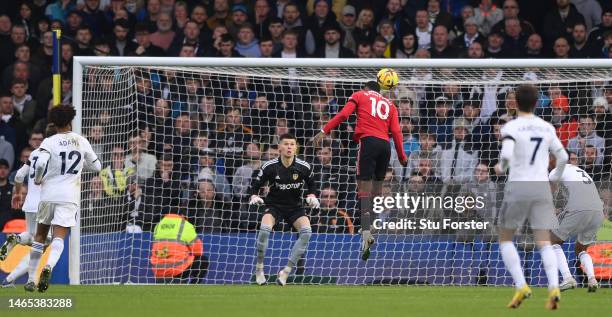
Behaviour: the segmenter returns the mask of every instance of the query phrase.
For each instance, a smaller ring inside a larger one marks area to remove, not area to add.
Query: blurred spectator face
[[[386,51],[386,43],[383,41],[377,41],[379,40],[375,41],[374,42],[372,46],[373,55],[376,57],[381,57],[383,56],[385,51]]]
[[[449,104],[448,106],[447,102],[437,102],[435,106],[435,109],[436,117],[443,118],[444,118],[448,117],[448,113],[450,109]]]
[[[586,28],[584,24],[576,24],[573,29],[572,36],[575,44],[582,44],[586,42],[587,36]]]
[[[569,52],[570,48],[568,41],[564,38],[558,38],[554,43],[553,49],[556,57],[564,58],[567,57]]]
[[[140,31],[135,34],[135,37],[137,44],[146,48],[150,46],[151,42],[150,41],[150,35],[148,31]]]
[[[198,93],[198,89],[200,88],[199,81],[196,79],[190,78],[192,79],[189,79],[185,80],[185,84],[188,95],[189,94],[193,95]]]
[[[528,50],[533,51],[539,51],[542,49],[543,45],[541,36],[535,33],[530,35],[527,41],[527,46]]]
[[[145,149],[143,147],[146,143],[145,139],[144,141],[139,135],[131,138],[130,137],[129,143],[130,149],[131,151],[140,153],[141,152]]]
[[[251,43],[254,39],[255,35],[253,31],[250,27],[245,27],[241,28],[238,34],[238,42],[245,45]]]
[[[209,147],[209,140],[207,136],[203,135],[199,135],[193,139],[193,147],[199,150],[205,149]]]
[[[430,58],[431,56],[428,50],[426,49],[417,49],[417,51],[415,53],[414,58]]]
[[[186,45],[182,46],[180,53],[179,51],[179,56],[182,57],[195,57],[195,49],[193,46],[189,45]]]
[[[65,61],[69,61],[72,59],[73,55],[73,49],[72,45],[68,43],[64,43],[61,47],[61,51],[62,59]]]
[[[443,48],[447,46],[448,44],[448,32],[444,26],[439,25],[434,28],[433,33],[433,42],[435,46],[439,48]]]
[[[392,24],[388,22],[383,22],[385,23],[381,23],[379,27],[379,31],[380,35],[386,38],[393,36],[394,32],[394,28]]]
[[[198,187],[198,197],[202,200],[208,202],[214,202],[214,199],[216,194],[214,186],[212,182],[208,181],[200,181]]]
[[[595,163],[597,156],[597,149],[591,146],[587,146],[584,151],[584,156],[585,164],[589,164],[590,165]]]
[[[421,133],[419,137],[419,142],[422,150],[426,152],[430,151],[434,148],[436,143],[435,136],[434,134],[426,133]]]
[[[188,19],[188,11],[187,6],[178,3],[178,2],[175,4],[174,15],[175,19],[178,21],[184,21]]]
[[[231,40],[228,41],[222,41],[220,44],[220,51],[223,56],[229,57],[231,56],[234,49],[235,43]]]
[[[260,20],[262,20],[266,18],[270,13],[270,8],[269,4],[267,0],[257,0],[254,5],[255,17]]]
[[[455,127],[453,131],[455,140],[459,142],[463,141],[468,132],[466,128],[464,127]]]
[[[185,136],[190,134],[191,130],[191,120],[188,115],[181,115],[176,118],[175,124],[175,128],[179,135]]]
[[[81,29],[77,31],[76,38],[80,45],[88,45],[90,42],[92,38],[91,31],[90,33],[89,29]]]
[[[505,19],[505,30],[507,35],[512,38],[517,38],[520,36],[521,30],[521,26],[519,20],[515,18]]]
[[[482,182],[487,182],[489,179],[489,168],[484,164],[477,164],[477,165],[474,171],[474,177],[476,181],[477,182],[481,183]]]
[[[503,14],[505,19],[512,18],[517,18],[519,13],[519,8],[518,3],[514,0],[506,0],[503,4]]]
[[[283,37],[282,40],[282,44],[284,49],[290,51],[295,50],[295,49],[297,46],[297,38],[294,34],[290,34],[286,33]]]
[[[324,100],[325,98],[317,96],[314,96],[311,100],[311,101],[313,112],[319,114],[325,112],[328,105],[328,103]]]
[[[93,176],[90,183],[90,188],[92,192],[92,193],[96,193],[100,194],[103,193],[103,183],[100,177],[98,176]]]
[[[24,4],[21,4],[19,13],[21,18],[26,19],[30,19],[31,17],[31,13],[32,13],[31,9],[27,3],[22,3]]]
[[[423,177],[416,175],[414,175],[410,177],[409,182],[409,191],[414,192],[423,192],[425,186],[424,182]]]
[[[514,92],[508,92],[506,95],[505,103],[505,107],[508,112],[512,111],[512,112],[516,111],[517,107],[516,96]]]
[[[477,34],[478,30],[478,25],[473,23],[469,23],[464,26],[465,28],[465,33],[470,37],[472,37]]]
[[[602,17],[602,25],[606,27],[611,27],[612,25],[612,12],[606,12]],[[0,31],[2,30],[0,26]]]
[[[268,28],[269,31],[272,38],[277,39],[281,37],[283,32],[285,31],[285,29],[282,23],[271,23]]]
[[[279,157],[279,152],[278,148],[268,147],[268,148],[265,155],[265,159],[267,160],[271,160]]]
[[[314,9],[314,13],[318,18],[322,19],[326,17],[329,13],[329,6],[327,2],[325,1],[317,1],[315,6]]]
[[[255,160],[259,160],[261,157],[261,152],[258,145],[254,143],[249,143],[246,147],[246,156],[248,159]]]
[[[440,11],[440,5],[439,0],[429,0],[427,6],[427,10],[432,13],[436,13]]]
[[[156,24],[159,32],[167,32],[172,30],[172,20],[171,16],[167,13],[161,13],[158,18]]]
[[[184,35],[186,40],[194,42],[194,41],[198,42],[200,34],[200,30],[197,24],[195,23],[189,22],[185,24],[184,31]]]
[[[0,180],[2,180],[2,181],[6,180],[9,174],[9,168],[7,166],[3,165],[1,166],[0,167]]]
[[[372,58],[372,52],[371,45],[367,44],[360,44],[357,48],[357,57],[360,58]]]
[[[215,0],[214,3],[213,7],[215,12],[224,13],[228,11],[229,9],[229,4],[227,0]]]
[[[122,147],[118,146],[114,146],[111,151],[111,159],[112,163],[111,164],[113,169],[123,169],[124,159],[124,151]]]
[[[95,11],[98,10],[100,4],[99,0],[85,0],[85,5],[87,9],[91,11]]]
[[[215,113],[215,109],[214,98],[207,96],[203,97],[202,97],[200,105],[200,111],[205,114],[213,114]]]
[[[8,34],[11,30],[12,24],[10,19],[7,15],[3,15],[1,16],[0,17],[0,33],[3,34]]]
[[[113,30],[114,32],[115,38],[118,40],[116,41],[122,42],[126,41],[128,33],[129,30],[118,25],[116,25]]]
[[[138,92],[144,93],[145,94],[149,91],[151,87],[151,83],[149,79],[143,77],[138,80],[136,88]]]
[[[61,90],[62,88],[62,93],[65,94],[72,90],[72,80],[68,78],[62,78],[62,85]]]
[[[150,16],[155,16],[160,13],[161,9],[161,5],[160,0],[149,0],[147,4],[147,11]]]
[[[110,48],[108,44],[106,43],[98,43],[100,44],[96,44],[95,47],[94,54],[95,52],[96,56],[109,56],[110,54]]]
[[[208,18],[206,11],[206,10],[203,6],[199,5],[194,7],[192,12],[191,15],[191,19],[199,25],[201,25],[205,23],[207,18]]]
[[[463,109],[463,116],[467,119],[471,121],[477,118],[480,114],[480,108],[476,107],[469,103],[465,103]]]
[[[27,64],[22,62],[18,62],[14,64],[13,78],[22,79],[27,81],[29,78],[30,72]]]
[[[37,24],[38,29],[40,33],[43,33],[50,30],[49,26],[49,22],[45,20],[40,20]]]
[[[32,149],[28,147],[27,147],[23,149],[20,154],[20,162],[25,163],[28,161],[30,154],[31,156],[32,150]]]
[[[282,119],[282,118],[277,120],[276,131],[275,131],[277,136],[278,136],[289,133],[288,123],[286,119]]]
[[[400,116],[410,116],[412,113],[412,100],[407,98],[406,99],[402,99],[400,100],[398,105],[398,109]]]
[[[112,0],[110,8],[112,12],[115,12],[121,9],[124,9],[125,7],[125,0]]]
[[[212,39],[217,39],[221,37],[223,34],[227,34],[228,32],[228,30],[226,26],[224,25],[219,25],[214,28],[212,37],[214,38]]]
[[[10,90],[13,95],[17,98],[21,98],[24,96],[25,96],[27,88],[25,84],[21,83],[16,83],[12,85]]]
[[[30,137],[28,143],[33,149],[37,149],[43,141],[44,137],[42,133],[39,133],[33,132]]]
[[[423,10],[418,10],[416,13],[416,18],[415,16],[416,23],[418,28],[422,29],[426,29],[428,27],[429,23],[428,15],[427,11]]]
[[[488,36],[488,45],[490,49],[500,49],[503,44],[503,37],[502,37],[497,33],[493,33]]]
[[[173,161],[169,160],[160,160],[158,164],[160,173],[162,175],[171,175],[173,171]]]
[[[572,152],[569,155],[568,163],[574,165],[578,165],[578,157],[576,153]]]
[[[430,175],[431,171],[432,163],[430,159],[421,159],[420,161],[419,159],[418,172],[419,174],[423,176],[427,176]]]
[[[400,121],[400,126],[402,133],[407,134],[411,134],[413,129],[413,126],[411,120],[407,118],[402,118]]]
[[[504,122],[496,124],[493,125],[493,134],[497,141],[501,140],[501,126],[506,123]]]
[[[355,24],[356,20],[355,15],[351,14],[343,14],[341,19],[342,23],[346,26],[352,26]]]
[[[95,143],[100,143],[101,139],[102,141],[103,130],[101,126],[100,125],[96,125],[92,127],[90,131],[90,135],[87,137]],[[41,141],[42,143],[42,138]],[[30,144],[31,146],[31,141]]]
[[[340,33],[336,30],[329,30],[325,32],[324,37],[325,40],[328,45],[333,45],[337,44],[340,39]],[[318,3],[322,3],[324,2],[320,2]]]
[[[388,12],[393,15],[396,14],[402,9],[400,0],[389,0],[386,7]]]
[[[22,45],[18,47],[15,52],[15,56],[17,60],[22,62],[26,62],[26,63],[30,61],[30,48],[26,45]]]
[[[461,13],[462,21],[468,20],[467,19],[470,17],[474,16],[474,11],[473,7],[469,5],[465,5],[462,9],[460,15]]]
[[[129,20],[129,15],[128,11],[124,9],[119,9],[121,10],[117,10],[114,15],[113,20],[114,21],[121,19]]]
[[[257,96],[253,105],[256,109],[263,111],[268,110],[269,104],[269,103],[266,96],[262,95],[258,95],[260,96]]]
[[[286,5],[283,12],[283,20],[288,24],[294,24],[298,19],[300,15],[297,6],[293,5]]]
[[[234,11],[232,15],[232,20],[235,25],[242,25],[247,22],[248,18],[247,14],[242,11]]]
[[[484,51],[481,44],[478,42],[474,42],[469,46],[468,51],[468,57],[471,58],[483,58],[484,56]]]
[[[73,13],[71,15],[70,13],[66,19],[66,22],[70,29],[77,29],[82,23],[82,18],[79,14]]]
[[[320,164],[326,166],[330,165],[332,160],[332,151],[330,147],[323,147],[317,151],[317,158]]]
[[[579,121],[579,132],[582,137],[585,137],[591,134],[595,126],[593,119],[590,117],[581,117]]]
[[[370,9],[363,9],[359,12],[358,21],[359,23],[366,27],[369,27],[373,25],[374,19],[374,14],[372,10]]]
[[[266,41],[261,41],[259,45],[260,50],[262,58],[263,57],[271,57],[273,53],[274,49],[274,44],[272,40],[268,40]]]
[[[26,33],[25,29],[21,26],[16,25],[12,27],[11,34],[10,36],[13,43],[16,44],[24,44],[26,40]]]
[[[50,31],[48,31],[43,33],[43,39],[42,43],[45,48],[52,48],[53,46],[53,33]]]
[[[226,127],[230,130],[234,130],[240,126],[241,124],[241,114],[239,110],[230,110],[226,115],[225,121],[226,125]]]
[[[321,208],[328,209],[332,209],[337,207],[337,195],[336,191],[332,188],[328,187],[323,189],[320,194],[321,200]]]
[[[556,0],[558,8],[563,9],[569,7],[570,1],[571,0]]]
[[[154,115],[157,117],[163,118],[167,118],[169,114],[170,110],[170,108],[167,100],[162,99],[158,99],[155,104],[154,111]]]
[[[53,20],[52,22],[51,20],[51,25],[50,29],[60,29],[62,28],[62,24],[61,21],[57,20]]]

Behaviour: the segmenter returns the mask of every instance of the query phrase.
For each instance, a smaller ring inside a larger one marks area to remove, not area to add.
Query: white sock
[[[579,259],[583,267],[583,269],[589,279],[593,279],[595,278],[593,264],[591,256],[585,251],[582,251],[579,255]]]
[[[33,240],[30,255],[30,259],[28,271],[28,282],[34,282],[35,280],[36,271],[42,255],[43,251],[44,245]]]
[[[557,265],[557,258],[553,249],[551,245],[544,245],[540,250],[540,254],[542,259],[542,263],[548,280],[548,286],[549,290],[555,288],[559,287],[559,275]]]
[[[11,272],[6,278],[6,279],[9,283],[14,281],[21,277],[23,275],[28,272],[29,264],[30,260],[30,256],[31,255],[27,254],[21,260],[15,268]]]
[[[565,281],[571,278],[572,276],[570,272],[566,257],[561,246],[557,244],[556,244],[552,246],[556,256],[557,264],[559,271],[560,271],[564,281]]]
[[[30,245],[32,242],[32,235],[29,233],[31,232],[25,231],[27,232],[23,232],[18,235],[19,239],[19,244],[24,245]]]
[[[51,266],[52,270],[58,261],[63,251],[64,247],[64,240],[58,237],[54,238],[50,245],[51,250],[49,256],[47,263],[47,265]]]
[[[522,288],[526,283],[523,271],[521,265],[520,258],[517,250],[512,241],[505,241],[500,243],[500,250],[502,257],[504,263],[506,268],[510,273],[514,281],[516,288]]]

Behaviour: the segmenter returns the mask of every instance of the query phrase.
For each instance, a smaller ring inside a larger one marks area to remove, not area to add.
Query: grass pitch
[[[587,293],[585,288],[563,292],[559,311],[551,312],[545,310],[546,289],[534,287],[534,294],[518,310],[509,310],[505,306],[513,294],[512,288],[481,287],[377,286],[292,286],[281,287],[274,285],[262,286],[146,286],[132,285],[110,286],[77,286],[51,285],[46,294],[24,293],[22,286],[12,289],[0,289],[0,298],[4,301],[9,297],[71,297],[75,302],[74,308],[66,310],[32,310],[0,308],[0,316],[147,316],[181,317],[186,316],[286,316],[299,317],[332,316],[336,317],[381,316],[473,316],[542,316],[550,314],[557,316],[609,316],[612,299],[612,289],[599,289],[597,293]]]

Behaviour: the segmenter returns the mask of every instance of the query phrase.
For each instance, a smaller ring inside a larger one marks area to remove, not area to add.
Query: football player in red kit
[[[385,174],[389,163],[391,151],[389,140],[389,134],[391,134],[401,164],[405,166],[407,162],[407,158],[403,148],[403,137],[400,129],[398,111],[393,102],[380,94],[380,86],[375,80],[366,83],[363,89],[352,94],[344,108],[332,118],[314,138],[314,145],[318,146],[325,136],[350,116],[353,112],[357,111],[357,121],[353,138],[359,145],[357,165],[358,196],[360,201],[362,246],[362,259],[366,261],[370,254],[370,248],[375,241],[370,231],[370,226],[372,222],[372,203],[373,197],[380,195]]]

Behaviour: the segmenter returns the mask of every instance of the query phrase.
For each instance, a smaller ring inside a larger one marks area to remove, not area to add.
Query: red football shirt
[[[379,92],[361,90],[353,94],[341,111],[334,116],[322,129],[327,134],[348,118],[357,109],[357,122],[353,139],[357,141],[364,137],[370,136],[389,141],[389,133],[391,133],[398,156],[402,161],[407,159],[403,149],[403,139],[399,123],[398,111],[393,102],[383,96]]]

